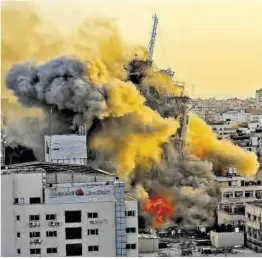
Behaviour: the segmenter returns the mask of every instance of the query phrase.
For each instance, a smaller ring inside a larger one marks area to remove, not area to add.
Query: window
[[[57,237],[57,231],[46,231],[46,236],[49,237]]]
[[[17,249],[17,254],[21,254],[21,249]]]
[[[77,227],[73,228],[67,228],[65,229],[66,235],[66,239],[82,239],[82,228],[80,227]]]
[[[82,254],[82,244],[78,243],[80,244],[67,244],[66,247],[66,256],[81,256]]]
[[[68,223],[74,223],[81,222],[81,211],[65,211],[65,222]]]
[[[126,244],[126,248],[127,250],[132,249],[136,249],[136,244]]]
[[[46,214],[46,220],[56,220],[56,214]]]
[[[126,233],[136,233],[136,228],[134,227],[132,228],[126,228]]]
[[[30,199],[30,204],[37,204],[41,203],[41,201],[40,197],[33,197],[31,198]]]
[[[245,195],[246,199],[248,197],[253,197],[254,192],[252,191],[245,191]]]
[[[95,213],[89,213],[87,214],[88,218],[98,218],[98,213],[94,212]]]
[[[39,221],[40,219],[40,215],[29,215],[29,221]]]
[[[243,197],[243,191],[235,191],[235,197],[238,198]]]
[[[37,248],[35,249],[30,249],[30,254],[41,254],[41,249]]]
[[[30,238],[40,237],[40,232],[30,232],[29,235]]]
[[[14,198],[14,204],[18,204],[18,198]]]
[[[99,251],[99,246],[97,245],[95,246],[88,246],[88,251],[90,252],[97,251],[95,252]]]
[[[17,238],[20,238],[20,232],[17,232]]]
[[[16,217],[17,222],[18,221],[20,220],[20,216],[18,214]]]
[[[232,198],[233,197],[233,193],[231,192],[226,192],[224,193],[223,194],[223,198]]]
[[[47,248],[46,251],[47,254],[52,254],[57,253],[57,248]]]
[[[134,210],[132,211],[125,211],[125,216],[135,216],[135,211]]]
[[[98,235],[98,229],[88,229],[88,235]]]

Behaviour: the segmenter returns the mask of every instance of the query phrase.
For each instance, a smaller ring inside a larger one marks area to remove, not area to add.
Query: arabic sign
[[[93,186],[71,187],[58,187],[46,188],[45,191],[45,197],[46,203],[63,203],[82,202],[86,202],[102,200],[113,200],[115,199],[114,194],[114,190],[113,186],[107,185],[108,186],[102,185],[104,186]]]

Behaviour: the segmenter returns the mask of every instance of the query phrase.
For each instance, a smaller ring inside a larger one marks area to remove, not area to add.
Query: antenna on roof
[[[153,57],[154,49],[155,42],[157,31],[158,18],[156,14],[153,17],[153,27],[151,35],[151,37],[148,47],[149,57],[149,61],[153,61]]]

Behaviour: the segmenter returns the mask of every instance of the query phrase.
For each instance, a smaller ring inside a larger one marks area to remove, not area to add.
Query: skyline
[[[142,45],[147,47],[152,27],[152,16],[155,12],[159,18],[157,37],[155,47],[154,60],[159,68],[170,68],[176,72],[175,80],[184,81],[187,87],[187,92],[194,98],[203,98],[214,97],[219,99],[224,98],[237,97],[241,98],[254,97],[256,90],[262,87],[262,77],[259,72],[262,65],[262,33],[261,29],[262,23],[262,2],[256,1],[206,1],[202,0],[172,1],[121,1],[110,0],[112,1],[81,1],[73,2],[65,1],[61,6],[61,1],[50,2],[46,1],[37,1],[33,3],[45,19],[51,22],[62,32],[69,32],[76,29],[87,17],[99,17],[112,19],[118,27],[122,38],[125,42]],[[192,85],[194,85],[194,97],[193,94]]]

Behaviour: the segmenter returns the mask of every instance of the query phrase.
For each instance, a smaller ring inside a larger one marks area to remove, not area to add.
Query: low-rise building
[[[261,253],[262,251],[262,201],[261,199],[258,201],[254,201],[246,204],[245,209],[246,226],[247,240],[247,246]]]
[[[224,248],[236,246],[244,246],[244,232],[236,232],[238,231],[230,232],[221,232],[211,231],[210,233],[211,245],[217,248]]]
[[[159,250],[159,237],[155,235],[147,234],[139,234],[138,238],[139,246],[139,253],[151,253],[158,252]]]
[[[138,256],[138,239],[137,200],[124,194],[124,184],[117,178],[111,181],[112,175],[105,174],[101,171],[87,168],[85,172],[82,165],[79,169],[84,175],[89,174],[88,181],[79,182],[80,178],[71,176],[79,167],[70,165],[55,165],[47,163],[36,163],[32,165],[16,165],[2,171],[1,178],[2,209],[1,216],[2,225],[1,232],[1,255],[10,257],[29,256],[55,257],[74,256],[111,257],[121,256],[134,257]],[[65,172],[60,176],[59,170]],[[102,181],[104,176],[108,181]]]

